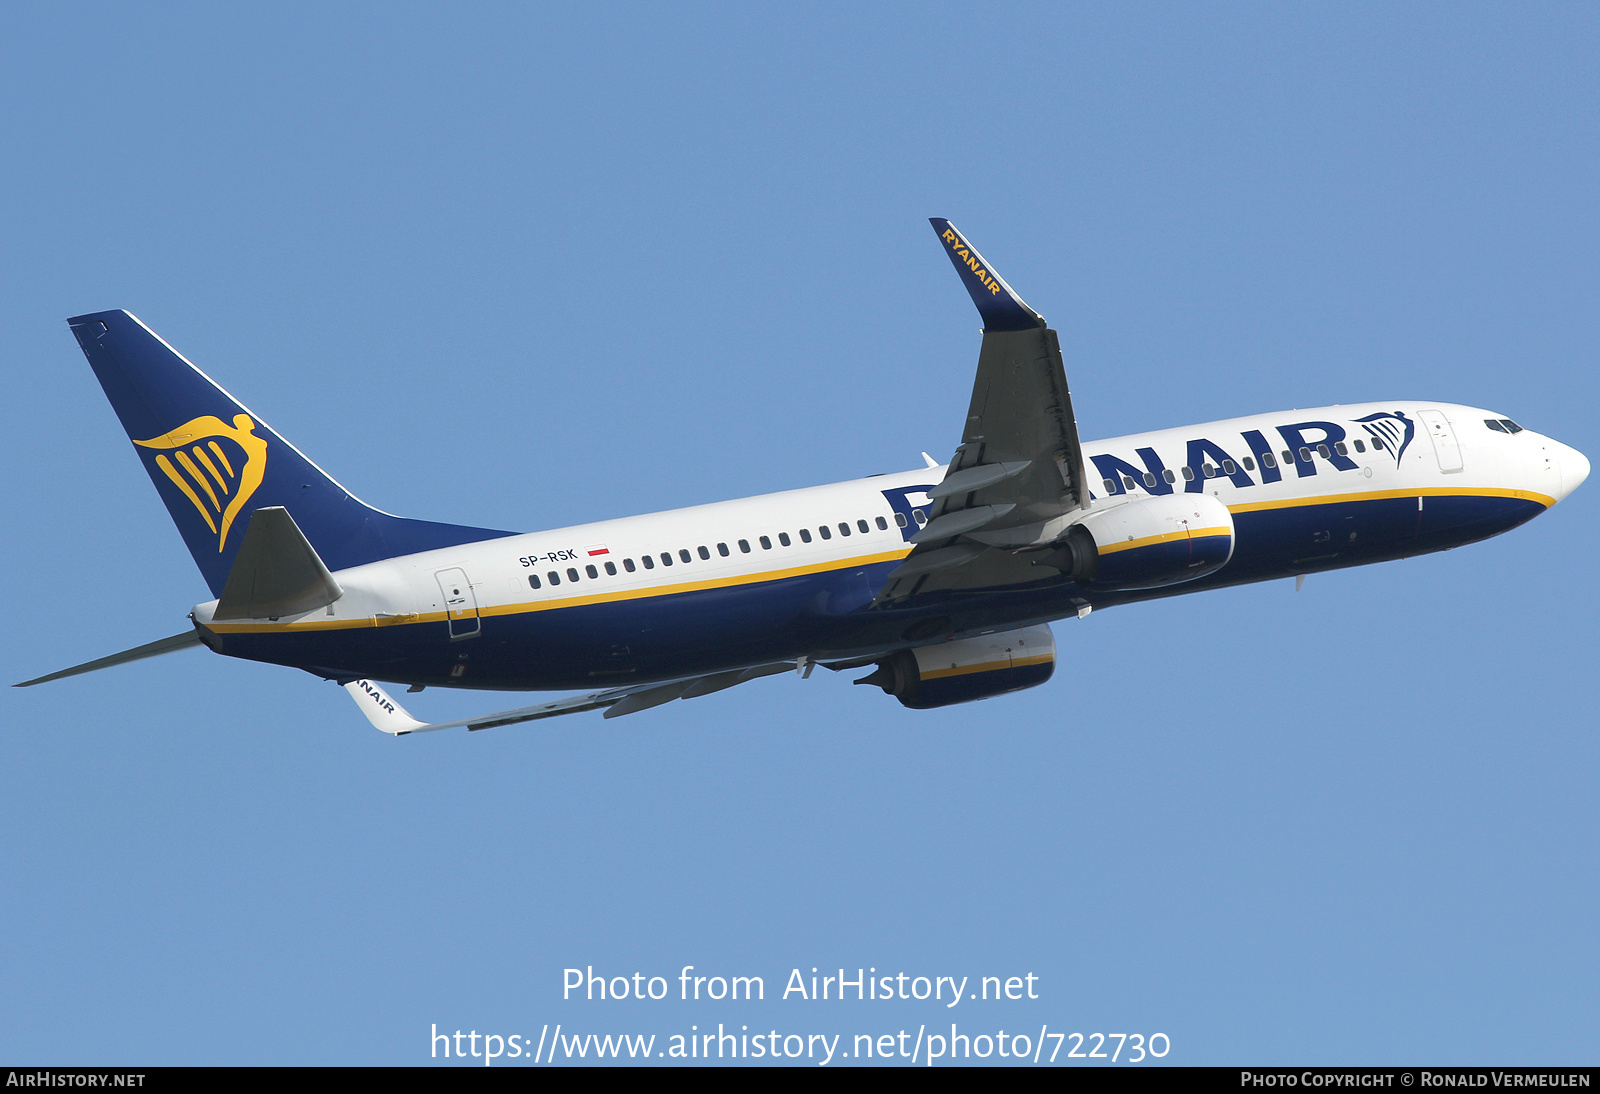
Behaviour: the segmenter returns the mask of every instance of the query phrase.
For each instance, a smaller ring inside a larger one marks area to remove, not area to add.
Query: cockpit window
[[[1500,424],[1505,427],[1506,432],[1513,434],[1523,431],[1523,427],[1511,420],[1507,419],[1501,419]]]
[[[1489,429],[1503,433],[1508,432],[1500,421],[1492,419],[1488,419],[1483,422]]]

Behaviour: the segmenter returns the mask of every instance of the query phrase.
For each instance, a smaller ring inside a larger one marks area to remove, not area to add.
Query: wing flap
[[[793,662],[780,662],[696,677],[609,690],[559,699],[526,707],[445,722],[428,723],[414,717],[379,684],[366,678],[347,681],[343,685],[374,727],[393,736],[455,728],[478,730],[605,708],[606,719],[661,705],[678,698],[691,698],[721,690],[751,680],[793,669]]]

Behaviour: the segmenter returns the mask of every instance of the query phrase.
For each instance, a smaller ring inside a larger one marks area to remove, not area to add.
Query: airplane
[[[15,685],[28,686],[200,645],[222,655],[299,668],[343,685],[376,728],[393,736],[450,728],[483,729],[592,710],[613,718],[787,671],[870,669],[854,683],[874,685],[910,709],[930,709],[1035,687],[1051,679],[1057,654],[1050,623],[1153,598],[1309,574],[1442,551],[1497,535],[1532,519],[1578,488],[1590,471],[1586,456],[1495,411],[1439,402],[1389,401],[1262,414],[1087,443],[1080,441],[1057,336],[947,219],[930,220],[984,323],[972,398],[953,458],[904,472],[530,534],[401,518],[361,502],[130,313],[118,310],[75,316],[67,321],[215,598],[193,607],[187,632]],[[433,724],[415,718],[384,687],[586,692],[523,708]]]

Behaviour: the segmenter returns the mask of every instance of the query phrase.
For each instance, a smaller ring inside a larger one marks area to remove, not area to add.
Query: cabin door
[[[480,633],[480,624],[475,595],[464,571],[458,567],[437,572],[436,576],[443,594],[451,641],[455,641],[475,637]]]
[[[1419,412],[1419,416],[1428,430],[1441,471],[1448,474],[1463,471],[1462,453],[1456,435],[1443,413],[1438,410],[1428,409]]]

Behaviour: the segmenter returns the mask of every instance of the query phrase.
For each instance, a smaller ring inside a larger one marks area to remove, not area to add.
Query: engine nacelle
[[[1227,563],[1233,553],[1235,530],[1230,511],[1217,497],[1203,494],[1175,494],[1140,499],[1092,513],[1071,527],[1063,543],[1046,563],[1069,573],[1074,580],[1088,588],[1112,591],[1150,589],[1192,580],[1211,574]]]
[[[877,685],[910,709],[928,709],[975,700],[1036,686],[1050,680],[1055,666],[1055,646],[1050,626],[1040,625],[974,638],[961,639],[896,652],[878,663],[878,670],[854,683]]]

